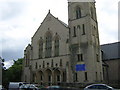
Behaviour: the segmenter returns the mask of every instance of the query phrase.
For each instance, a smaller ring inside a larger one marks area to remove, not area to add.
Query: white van
[[[0,90],[2,89],[2,85],[0,85]]]
[[[22,82],[10,82],[9,85],[9,89],[7,90],[19,90],[19,87],[24,83]]]

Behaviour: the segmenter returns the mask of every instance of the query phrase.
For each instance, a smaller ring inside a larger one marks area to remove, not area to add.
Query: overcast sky
[[[6,60],[5,64],[8,68],[10,65],[11,62],[12,64],[12,60],[15,59],[22,58],[24,54],[25,53],[23,53],[26,46],[30,43],[31,43],[31,38],[34,34],[37,29],[40,25],[43,20],[47,14],[49,9],[50,9],[52,14],[56,17],[57,17],[61,20],[66,23],[68,23],[68,5],[67,0],[0,0],[0,56]],[[99,29],[100,43],[103,44],[117,42],[118,40],[118,0],[96,0],[96,6],[98,23]]]

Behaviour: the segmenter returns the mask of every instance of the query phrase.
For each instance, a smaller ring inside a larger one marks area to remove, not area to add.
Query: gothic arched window
[[[78,24],[77,29],[80,30],[80,25],[79,26]]]
[[[85,24],[82,24],[82,35],[85,35]]]
[[[82,8],[78,7],[76,9],[76,19],[82,18],[81,17],[81,9]]]
[[[55,56],[59,56],[59,38],[55,38],[54,47],[54,51],[55,49],[54,54]]]
[[[77,25],[77,29],[80,34],[80,27],[81,29],[80,25]],[[78,35],[79,35],[79,34],[78,33]]]
[[[43,56],[43,41],[44,40],[40,39],[39,44],[39,58],[41,59]]]
[[[73,30],[73,37],[76,37],[76,27],[74,25]]]
[[[52,53],[52,35],[49,31],[47,34],[46,32],[45,45],[45,57],[51,57]]]

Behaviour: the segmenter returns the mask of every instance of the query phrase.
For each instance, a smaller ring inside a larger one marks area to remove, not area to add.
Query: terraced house
[[[102,63],[100,51],[99,39],[98,28],[98,24],[96,14],[95,2],[68,2],[68,25],[52,15],[49,10],[47,15],[37,30],[32,38],[31,42],[32,43],[28,45],[24,51],[24,62],[23,67],[24,65],[23,72],[23,81],[31,83],[35,83],[45,85],[52,85],[64,83],[91,83],[100,82],[103,80]]]

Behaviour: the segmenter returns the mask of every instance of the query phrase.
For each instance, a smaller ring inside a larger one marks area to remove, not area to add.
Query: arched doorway
[[[67,79],[66,75],[66,71],[64,71],[63,74],[63,82],[66,82],[66,77]]]
[[[33,77],[32,81],[35,83],[37,83],[37,77],[36,73],[33,73]]]
[[[50,85],[52,84],[52,71],[49,69],[48,68],[45,72],[45,78],[44,79],[47,84]]]
[[[55,70],[54,71],[54,83],[57,84],[61,82],[61,72],[57,69]]]
[[[42,71],[39,71],[38,74],[38,83],[42,85],[44,81],[44,75]]]

